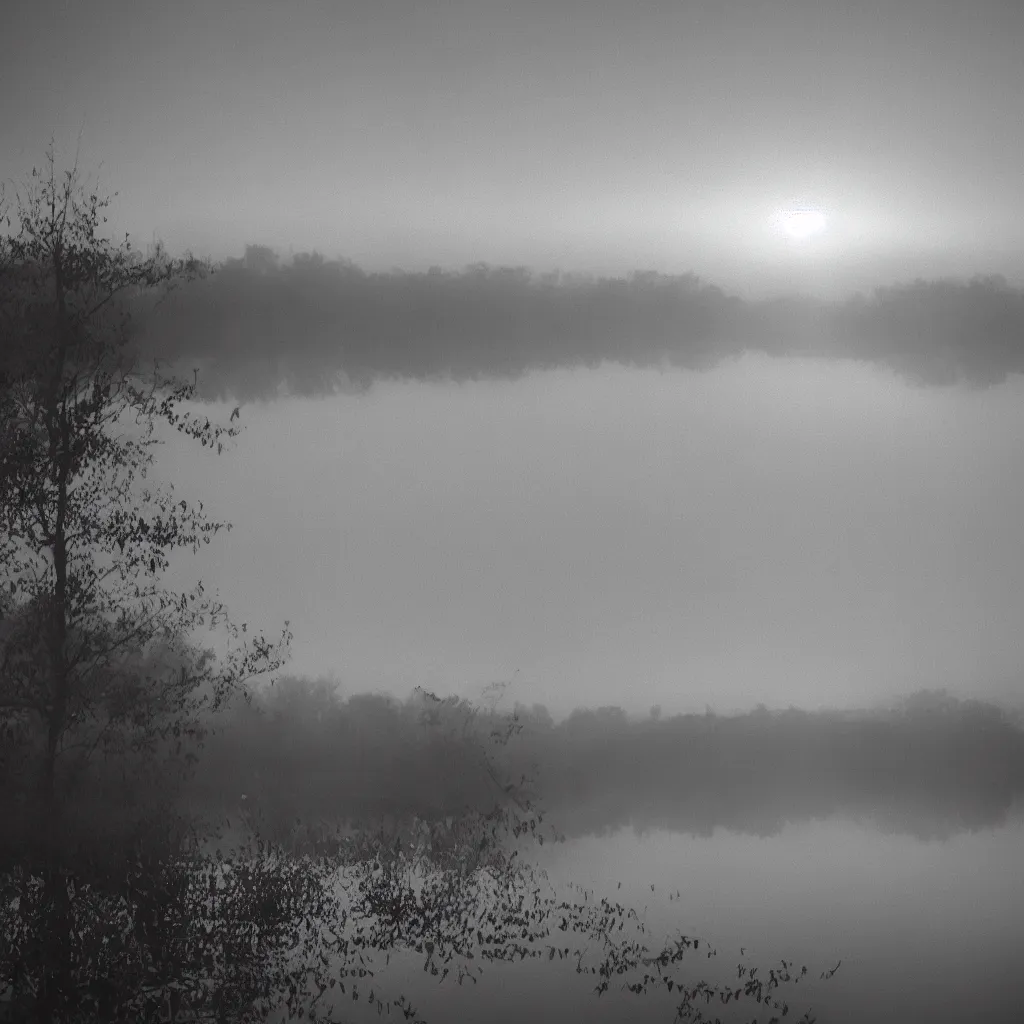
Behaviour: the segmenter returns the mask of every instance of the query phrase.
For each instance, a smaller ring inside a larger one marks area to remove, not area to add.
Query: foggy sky
[[[111,227],[220,259],[253,242],[347,257],[371,268],[457,266],[478,261],[619,274],[637,268],[697,273],[728,286],[834,292],[914,274],[1003,272],[1018,282],[1023,275],[1018,168],[1024,133],[1019,107],[1024,81],[1024,9],[1014,0],[910,0],[751,2],[556,0],[538,4],[484,0],[350,0],[344,3],[91,3],[15,0],[0,38],[0,64],[11,101],[0,112],[0,177],[22,179],[54,133],[62,156],[72,160],[80,132],[82,162],[107,190],[122,193]],[[830,213],[830,231],[812,245],[796,247],[772,235],[766,219],[777,205],[820,203]]]

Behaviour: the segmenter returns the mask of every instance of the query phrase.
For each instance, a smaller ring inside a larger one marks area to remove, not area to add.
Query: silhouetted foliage
[[[159,419],[210,448],[237,433],[180,408],[194,396],[194,386],[154,374],[147,383],[130,351],[131,323],[124,300],[203,273],[195,260],[168,261],[159,248],[146,259],[134,254],[128,241],[116,247],[98,234],[108,202],[78,186],[77,168],[58,176],[51,146],[43,172],[34,171],[25,196],[19,197],[17,231],[0,242],[0,566],[3,572],[3,619],[0,629],[0,728],[18,752],[18,768],[3,778],[5,831],[0,868],[20,880],[19,904],[35,909],[22,923],[31,936],[1,950],[15,1011],[53,1022],[78,1012],[80,932],[75,928],[76,894],[121,884],[131,859],[176,855],[189,830],[162,816],[172,807],[176,783],[202,735],[200,712],[221,702],[251,675],[279,668],[289,634],[276,646],[233,625],[218,601],[206,597],[201,585],[184,594],[171,593],[157,582],[175,548],[198,549],[226,524],[209,522],[202,510],[145,480],[154,460],[154,425]],[[233,645],[219,662],[193,645],[198,627],[225,628]]]

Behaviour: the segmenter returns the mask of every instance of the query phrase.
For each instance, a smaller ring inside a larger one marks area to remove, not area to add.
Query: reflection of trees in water
[[[761,835],[775,834],[788,822],[843,817],[864,820],[885,829],[933,838],[1002,824],[1024,793],[1024,734],[1000,708],[978,702],[962,702],[942,694],[921,693],[893,709],[854,713],[772,712],[762,708],[750,714],[727,717],[705,714],[627,722],[617,709],[576,713],[558,726],[532,721],[524,711],[524,741],[512,750],[513,764],[531,759],[538,764],[538,786],[552,821],[570,835],[601,834],[631,825],[640,830],[660,828],[707,836],[717,827]]]
[[[218,792],[247,792],[270,818],[352,820],[366,826],[414,818],[431,823],[492,806],[504,779],[527,787],[554,825],[570,835],[601,834],[621,828],[666,829],[707,836],[717,827],[763,836],[775,834],[788,822],[845,817],[925,838],[999,825],[1024,793],[1024,734],[999,707],[924,693],[891,709],[857,713],[758,710],[742,716],[690,715],[630,720],[619,707],[578,712],[556,725],[542,706],[516,708],[518,731],[504,743],[489,745],[489,734],[508,726],[509,714],[469,712],[457,702],[438,701],[433,707],[376,696],[342,698],[294,680],[267,709],[245,708],[206,751],[203,785],[211,798]],[[432,725],[423,718],[425,709],[437,715]]]

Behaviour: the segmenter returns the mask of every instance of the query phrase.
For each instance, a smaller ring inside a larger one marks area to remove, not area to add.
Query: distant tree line
[[[997,276],[899,283],[842,300],[826,301],[799,295],[746,301],[690,274],[635,273],[625,277],[597,277],[477,264],[460,271],[368,272],[349,262],[303,253],[284,263],[267,247],[249,246],[242,258],[225,260],[215,276],[191,282],[168,301],[138,339],[141,352],[159,351],[186,368],[202,366],[204,396],[269,397],[283,387],[295,394],[316,395],[385,378],[435,379],[519,376],[530,371],[613,363],[705,369],[744,352],[861,360],[886,366],[921,385],[993,385],[1024,368],[1024,292]]]
[[[926,838],[997,826],[1024,800],[1024,731],[995,705],[924,691],[892,708],[858,712],[755,711],[734,715],[681,715],[631,719],[617,707],[577,711],[556,725],[543,705],[515,708],[515,734],[494,753],[503,777],[521,781],[561,835],[601,834],[624,827],[669,829],[708,836],[717,827],[761,835],[776,834],[786,823],[842,816]],[[329,685],[287,676],[271,691],[227,715],[209,745],[203,773],[195,779],[197,799],[236,807],[239,793],[284,827],[292,814],[366,822],[381,816],[409,814],[430,820],[486,807],[497,791],[489,763],[480,759],[490,733],[508,727],[511,713],[476,711],[460,700],[443,704],[431,729],[423,729],[422,695],[403,702],[381,695],[342,695]]]

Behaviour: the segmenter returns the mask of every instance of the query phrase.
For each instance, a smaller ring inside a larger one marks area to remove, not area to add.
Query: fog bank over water
[[[606,836],[628,826],[640,835],[660,829],[711,838],[719,829],[762,836],[777,835],[791,823],[839,818],[927,840],[994,829],[1014,821],[1024,825],[1024,725],[990,704],[922,692],[888,710],[856,712],[755,711],[748,714],[629,717],[617,706],[576,712],[556,725],[543,705],[498,711],[415,692],[405,702],[370,694],[343,695],[320,682],[283,677],[274,686],[260,689],[251,705],[240,701],[205,748],[205,774],[191,787],[192,798],[229,815],[242,792],[266,822],[286,831],[295,820],[364,822],[398,814],[435,822],[473,807],[486,814],[501,791],[497,779],[518,780],[531,800],[537,800],[554,837]],[[487,751],[494,771],[482,770],[481,749]]]
[[[605,359],[629,365],[705,369],[748,350],[770,354],[859,359],[895,369],[921,384],[990,386],[1024,370],[1024,355],[1019,342],[1024,326],[1024,290],[1001,274],[921,277],[911,264],[898,265],[862,293],[851,289],[829,299],[809,290],[801,276],[757,299],[741,297],[720,280],[640,269],[607,277],[476,263],[454,272],[436,266],[419,271],[370,272],[351,262],[303,252],[286,262],[266,246],[249,245],[243,257],[218,266],[215,274],[173,291],[145,323],[139,342],[143,354],[177,362],[185,371],[201,366],[200,392],[204,397],[275,398],[283,385],[292,395],[324,395],[384,378],[457,380],[514,377],[533,370],[595,366]]]
[[[1020,689],[1020,624],[1024,619],[1024,550],[1018,530],[1024,511],[1024,386],[1016,375],[990,388],[913,387],[891,371],[861,362],[745,354],[704,372],[616,366],[534,372],[512,380],[380,382],[359,393],[241,405],[244,432],[235,451],[219,458],[161,452],[166,473],[236,525],[202,556],[201,574],[243,619],[267,624],[290,618],[296,636],[290,672],[335,677],[348,693],[380,689],[403,695],[416,685],[472,696],[493,680],[515,677],[514,699],[543,702],[557,718],[578,706],[622,705],[632,715],[660,703],[666,712],[786,707],[860,707],[926,687],[1013,703]]]

